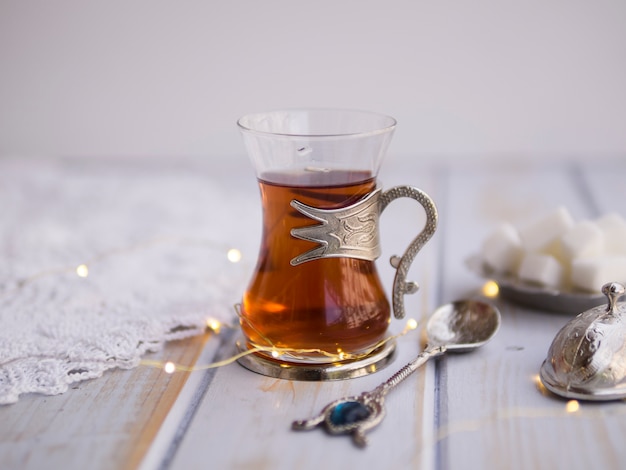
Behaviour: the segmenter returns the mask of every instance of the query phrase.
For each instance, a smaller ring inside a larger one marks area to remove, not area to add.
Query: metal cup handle
[[[425,193],[419,189],[409,186],[398,186],[383,192],[379,200],[379,209],[380,213],[394,200],[403,197],[412,198],[421,204],[425,211],[426,215],[426,222],[424,227],[418,235],[409,245],[402,257],[394,256],[390,257],[390,263],[396,270],[393,285],[392,300],[394,316],[398,319],[402,319],[405,315],[404,300],[404,295],[416,293],[419,288],[417,282],[406,281],[406,277],[411,264],[416,255],[433,235],[436,230],[438,218],[437,208],[431,198]]]

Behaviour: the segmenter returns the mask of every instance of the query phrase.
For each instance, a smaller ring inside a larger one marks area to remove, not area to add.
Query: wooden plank
[[[494,340],[483,349],[470,355],[442,359],[439,380],[442,391],[439,456],[441,468],[546,468],[617,468],[626,457],[626,451],[612,436],[622,435],[626,427],[623,418],[625,410],[622,403],[582,404],[580,411],[571,414],[566,411],[566,400],[542,392],[536,381],[539,368],[556,333],[572,316],[522,308],[500,299],[496,302],[502,310],[503,321],[501,330]],[[517,167],[457,169],[451,173],[446,236],[445,298],[453,298],[471,291],[478,293],[482,281],[460,267],[464,259],[478,250],[481,242],[494,223],[504,218],[521,223],[561,204],[565,205],[576,219],[593,216],[589,197],[580,185],[579,171],[574,167],[529,165]]]
[[[115,468],[133,469],[138,466],[189,377],[188,373],[165,374],[160,368],[141,366],[131,370],[111,370],[101,378],[77,384],[64,394],[56,396],[25,395],[15,405],[0,407],[0,469],[76,468],[106,469]],[[168,360],[185,365],[193,365],[205,346],[211,334],[168,343],[162,351],[146,357],[155,360]]]

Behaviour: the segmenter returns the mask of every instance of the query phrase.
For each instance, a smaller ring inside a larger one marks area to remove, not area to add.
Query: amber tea
[[[368,172],[339,171],[323,172],[307,172],[264,175],[259,180],[263,212],[263,230],[258,262],[251,281],[244,295],[241,316],[241,326],[250,343],[258,345],[299,350],[319,349],[334,355],[343,351],[354,353],[372,347],[384,337],[390,321],[390,308],[373,261],[343,257],[316,259],[292,267],[289,261],[315,247],[312,242],[295,238],[291,235],[291,229],[320,223],[305,216],[289,205],[293,199],[322,209],[333,209],[350,206],[377,188],[375,180]]]

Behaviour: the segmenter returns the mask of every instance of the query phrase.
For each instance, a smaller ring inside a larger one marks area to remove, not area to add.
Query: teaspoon
[[[360,447],[365,447],[367,443],[365,432],[379,424],[384,417],[384,399],[389,392],[431,358],[439,356],[447,352],[468,352],[482,346],[492,338],[500,326],[500,314],[497,308],[485,302],[472,300],[453,302],[442,306],[435,310],[426,325],[427,347],[414,359],[387,380],[374,389],[356,396],[344,397],[329,404],[316,416],[308,419],[293,421],[292,430],[310,430],[322,424],[330,434],[351,434],[355,444]]]

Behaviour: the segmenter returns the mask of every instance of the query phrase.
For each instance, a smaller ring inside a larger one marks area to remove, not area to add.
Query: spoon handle
[[[361,395],[341,398],[329,404],[317,415],[309,419],[293,421],[292,430],[310,430],[320,425],[324,425],[327,431],[332,435],[351,433],[354,443],[360,447],[364,447],[367,443],[365,432],[379,424],[385,416],[384,401],[386,395],[410,375],[431,358],[443,354],[446,350],[445,346],[427,348],[388,379],[371,391],[361,393]]]
[[[381,384],[375,389],[370,392],[365,392],[371,395],[379,394],[378,395],[384,396],[398,385],[430,359],[446,352],[446,346],[439,346],[437,347],[428,347],[412,360],[399,370],[386,381]]]

